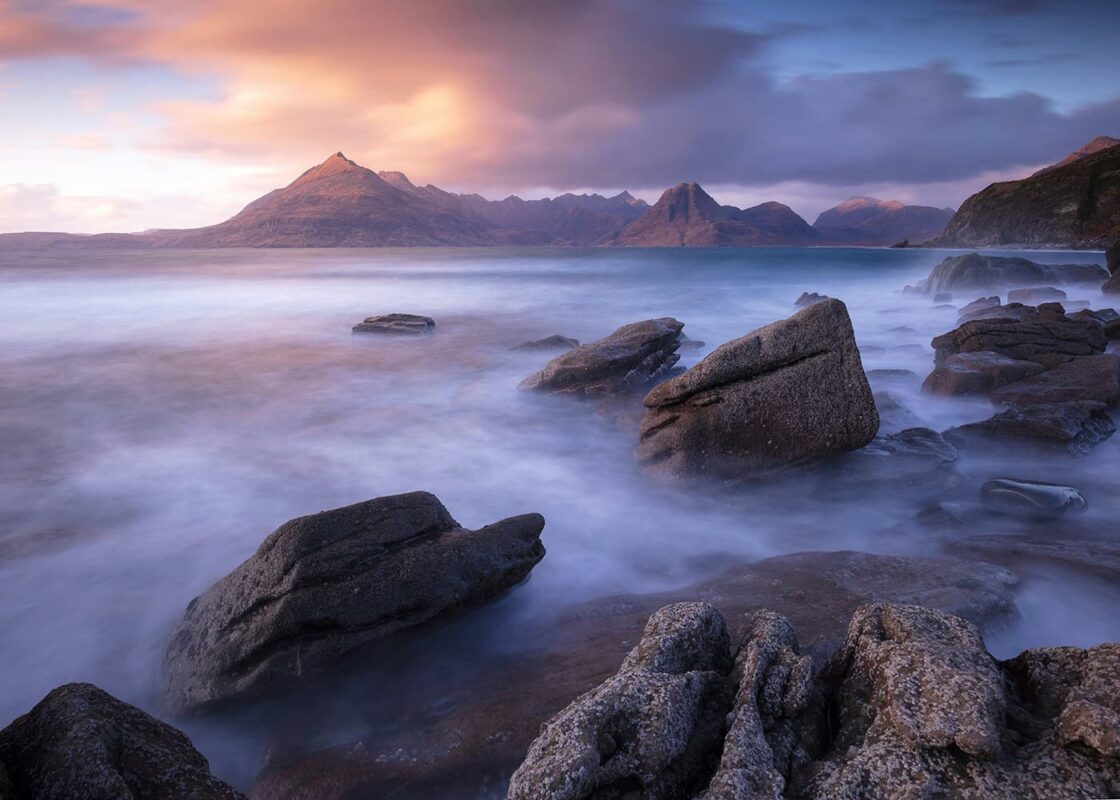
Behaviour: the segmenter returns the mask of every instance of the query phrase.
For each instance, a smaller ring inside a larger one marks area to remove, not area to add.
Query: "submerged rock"
[[[1087,502],[1079,490],[1073,487],[1039,482],[1005,478],[988,480],[981,486],[980,493],[981,502],[986,508],[1008,513],[1028,515],[1051,515],[1071,511],[1084,511],[1087,507]]]
[[[960,448],[978,446],[1030,447],[1082,456],[1113,435],[1117,429],[1103,404],[1091,402],[1066,402],[1010,408],[986,420],[956,427],[943,432],[946,438]]]
[[[1029,305],[1036,305],[1040,303],[1067,300],[1066,292],[1055,287],[1036,287],[1034,288],[1012,289],[1007,293],[1008,303],[1023,303]]]
[[[1074,359],[1049,370],[1017,382],[1002,386],[992,391],[990,397],[996,403],[1018,407],[1074,401],[1090,401],[1113,407],[1120,398],[1120,357],[1111,353]]]
[[[923,390],[929,393],[950,396],[986,394],[1001,386],[1023,380],[1043,372],[1045,368],[1036,362],[1011,358],[992,351],[977,351],[950,355],[928,375],[922,385]]]
[[[890,435],[879,435],[866,446],[838,458],[824,474],[827,484],[821,491],[847,493],[858,487],[878,486],[882,487],[905,486],[930,489],[935,495],[953,487],[961,480],[953,465],[959,455],[957,449],[940,434],[928,428],[912,427]]]
[[[433,332],[435,328],[435,321],[430,317],[407,314],[395,313],[391,314],[368,317],[352,329],[354,333],[365,333],[395,335],[419,335]]]
[[[710,475],[727,478],[744,478],[866,445],[875,435],[880,423],[846,308],[840,300],[829,299],[811,305],[790,317],[720,346],[688,371],[655,387],[643,400],[648,410],[642,422],[638,457],[648,465],[674,475]]]
[[[1013,359],[1033,361],[1049,368],[1079,357],[1099,354],[1103,352],[1107,343],[1101,326],[1095,322],[1071,320],[1056,308],[1048,308],[1045,304],[1018,320],[1002,318],[980,319],[966,322],[954,330],[934,338],[931,343],[935,351],[935,362],[940,366],[953,354],[985,351],[994,352]]]
[[[579,346],[579,340],[556,334],[538,340],[526,341],[510,349],[513,351],[529,351],[527,352],[554,350],[570,350]]]
[[[639,388],[669,371],[677,363],[683,323],[671,318],[659,318],[622,326],[606,337],[580,346],[552,360],[540,371],[522,381],[519,388],[552,394],[595,395],[610,395]]]
[[[894,434],[906,429],[920,426],[920,420],[894,393],[884,390],[873,391],[873,397],[880,420],[880,426],[879,430],[881,434]]]
[[[6,798],[71,798],[75,800],[121,798],[136,800],[245,800],[243,795],[210,774],[208,761],[194,748],[185,734],[90,684],[73,683],[54,689],[28,713],[18,718],[0,732],[0,796]],[[4,793],[3,771],[8,773],[9,793]]]
[[[539,537],[545,522],[538,513],[511,517],[473,532],[461,528],[435,496],[421,491],[369,501],[289,521],[272,533],[252,557],[189,604],[165,654],[165,703],[179,714],[289,684],[332,666],[354,650],[463,607],[484,601],[521,582],[546,553]]]
[[[1054,283],[1095,284],[1107,276],[1106,270],[1095,264],[1066,264],[1060,265],[1040,264],[1024,258],[987,256],[971,253],[965,255],[948,257],[934,267],[928,278],[919,285],[927,293],[933,293],[966,289],[992,290],[1006,287],[1031,286]]]

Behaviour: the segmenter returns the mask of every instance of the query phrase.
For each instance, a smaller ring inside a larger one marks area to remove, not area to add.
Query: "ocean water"
[[[159,662],[171,630],[190,600],[253,553],[264,537],[286,519],[387,494],[431,490],[467,528],[531,510],[544,514],[547,555],[528,581],[499,603],[498,618],[512,624],[602,596],[683,586],[733,563],[804,550],[854,549],[882,553],[938,553],[941,543],[927,532],[906,527],[919,502],[906,492],[859,486],[825,498],[797,480],[727,491],[670,486],[643,475],[635,466],[636,423],[573,400],[526,395],[515,386],[554,354],[510,352],[517,343],[558,333],[589,342],[630,321],[674,315],[704,348],[682,352],[687,367],[718,345],[794,312],[793,301],[803,290],[829,294],[848,303],[866,368],[912,370],[887,386],[919,424],[939,430],[993,413],[986,401],[928,398],[918,388],[932,366],[931,338],[955,327],[956,312],[897,290],[919,279],[950,252],[917,250],[760,248],[745,250],[386,250],[0,254],[0,702],[0,726],[62,682],[84,679],[158,714]],[[1053,570],[1030,576],[1020,588],[1021,622],[990,640],[1001,657],[1029,646],[1120,640],[1116,587]],[[1074,482],[1088,494],[1091,508],[1077,522],[1106,536],[1120,517],[1120,436],[1080,461],[966,459],[961,468],[979,482],[991,475]],[[187,727],[220,774],[245,786],[264,747],[257,731],[224,724],[221,717]],[[366,316],[390,312],[425,313],[438,321],[436,335],[414,339],[353,336],[349,328]],[[1104,262],[1101,253],[1026,253],[1038,262]],[[517,646],[497,636],[476,641],[474,652]],[[1101,307],[1100,293],[1088,289],[1069,296]]]

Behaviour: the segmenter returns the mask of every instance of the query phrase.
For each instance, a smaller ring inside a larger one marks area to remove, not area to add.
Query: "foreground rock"
[[[165,655],[165,701],[170,710],[182,713],[289,684],[335,664],[346,655],[390,635],[492,597],[522,581],[546,553],[539,539],[545,520],[535,513],[510,518],[472,532],[461,528],[435,496],[423,491],[372,500],[288,521],[268,537],[252,557],[189,604]]]
[[[978,628],[964,619],[929,608],[881,603],[862,606],[853,615],[845,642],[815,679],[812,660],[800,655],[795,633],[787,619],[766,610],[753,614],[732,672],[726,666],[730,653],[722,617],[708,604],[692,603],[665,607],[651,617],[642,638],[615,676],[571,704],[544,726],[510,783],[507,800],[584,800],[630,796],[669,800],[767,798],[869,800],[907,797],[1000,798],[1103,797],[1112,795],[1120,777],[1120,704],[1115,695],[1120,686],[1120,645],[1030,650],[1004,663],[988,655]]]
[[[1012,359],[1032,361],[1049,368],[1079,357],[1101,354],[1105,349],[1107,342],[1101,324],[1087,320],[1072,320],[1065,315],[1058,304],[1045,304],[1018,319],[988,318],[965,322],[956,329],[933,339],[931,343],[935,351],[935,362],[940,366],[953,354],[985,351],[994,352]]]
[[[1120,357],[1111,353],[1074,359],[1052,369],[1017,382],[1001,386],[992,391],[990,397],[995,403],[1019,407],[1075,401],[1090,401],[1113,407],[1120,398]]]
[[[579,341],[575,339],[556,334],[538,340],[526,341],[512,348],[513,351],[525,351],[532,352],[537,351],[560,350],[570,350],[579,346]]]
[[[1074,487],[1024,480],[999,478],[987,481],[981,486],[980,493],[981,501],[986,508],[1002,512],[1031,516],[1036,515],[1048,516],[1071,511],[1084,511],[1088,504],[1083,495]]]
[[[864,446],[877,434],[879,421],[872,393],[864,373],[846,307],[840,300],[828,299],[813,304],[790,317],[720,346],[690,370],[657,386],[645,397],[646,415],[642,422],[638,455],[643,462],[675,476],[696,475],[742,478]]]
[[[582,345],[552,360],[540,371],[522,381],[519,388],[554,394],[568,394],[580,396],[610,395],[638,388],[670,370],[679,359],[678,353],[684,324],[672,318],[659,318],[622,326],[607,337]]]
[[[419,335],[433,332],[436,324],[432,318],[423,316],[396,313],[392,314],[369,317],[354,327],[352,332],[393,335]]]
[[[0,732],[0,790],[4,789],[2,773],[6,767],[10,793],[0,792],[4,798],[71,798],[75,800],[121,798],[136,800],[243,800],[244,796],[211,775],[207,761],[184,734],[90,684],[67,684],[52,691],[31,710]]]
[[[285,800],[294,796],[323,800],[392,796],[396,800],[456,800],[463,797],[498,797],[545,721],[613,675],[640,638],[649,616],[664,605],[703,599],[723,613],[733,642],[742,641],[752,627],[752,614],[765,607],[786,617],[797,627],[804,653],[822,661],[841,643],[852,612],[863,602],[886,600],[939,607],[983,625],[1005,624],[1015,613],[1012,592],[1016,580],[1006,569],[978,561],[949,558],[906,558],[850,552],[793,554],[735,567],[712,578],[672,592],[602,598],[579,607],[557,619],[545,620],[530,639],[542,641],[544,650],[507,655],[485,672],[455,673],[442,664],[431,664],[433,692],[457,700],[441,714],[432,714],[410,697],[401,697],[397,706],[383,712],[394,721],[390,731],[362,737],[361,746],[352,744],[275,761],[254,785],[253,800]],[[778,684],[786,660],[779,657],[772,679],[761,681],[763,687]],[[383,703],[391,692],[377,691],[377,703]],[[322,745],[313,740],[307,746],[318,751]]]
[[[934,267],[927,279],[919,283],[919,288],[926,294],[964,290],[994,290],[1009,287],[1021,287],[1054,284],[1097,284],[1107,277],[1107,271],[1095,264],[1073,264],[1053,265],[1036,263],[1024,258],[987,256],[972,253],[961,256],[948,257]]]
[[[928,393],[951,396],[987,394],[998,387],[1024,380],[1043,372],[1045,368],[1036,362],[1011,358],[992,351],[975,351],[977,352],[956,353],[945,358],[927,377],[921,387]]]
[[[1115,434],[1116,427],[1103,404],[1091,402],[1067,402],[1010,408],[986,420],[953,428],[944,432],[944,436],[958,448],[983,447],[1024,448],[1082,456]]]

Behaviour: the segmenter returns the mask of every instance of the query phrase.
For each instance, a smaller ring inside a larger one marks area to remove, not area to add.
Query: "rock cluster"
[[[368,317],[352,328],[353,332],[392,335],[419,335],[434,332],[435,326],[434,320],[430,317],[398,313]]]
[[[552,360],[541,370],[522,381],[519,388],[553,394],[564,394],[580,396],[598,396],[616,394],[642,387],[670,370],[679,359],[678,349],[681,343],[683,323],[671,318],[660,318],[624,325],[606,337],[577,347]]]
[[[207,760],[197,751],[183,733],[89,684],[67,684],[54,689],[28,713],[18,718],[0,732],[0,798],[45,798],[161,800],[244,800],[244,796],[210,774]]]
[[[859,448],[873,440],[880,422],[845,305],[837,299],[825,299],[811,304],[788,319],[766,326],[719,347],[688,371],[656,386],[643,400],[647,410],[642,423],[637,455],[645,464],[675,476],[706,475],[728,478],[746,478],[825,456]]]
[[[965,255],[949,257],[936,265],[927,278],[919,283],[917,288],[925,294],[963,290],[990,290],[1008,287],[1036,287],[1051,284],[1097,284],[1107,276],[1107,271],[1095,264],[1066,264],[1060,265],[1040,264],[1024,258],[987,256],[976,253],[970,253]]]
[[[712,606],[685,602],[663,608],[651,617],[639,644],[626,658],[617,674],[575,701],[544,725],[510,783],[507,800],[599,800],[628,797],[668,800],[739,800],[745,798],[816,800],[893,800],[900,797],[953,797],[961,800],[1114,796],[1120,784],[1120,686],[1120,645],[1034,649],[1002,663],[989,655],[976,626],[946,612],[918,606],[872,603],[856,609],[844,642],[818,672],[809,658],[801,655],[791,624],[768,610],[754,613],[732,663],[725,621]]]
[[[460,608],[489,599],[523,580],[546,553],[539,539],[545,522],[538,513],[512,517],[472,532],[461,528],[435,496],[422,491],[369,501],[288,521],[269,536],[252,557],[189,604],[165,654],[165,704],[176,713],[188,712],[227,700],[252,695],[302,679],[335,664],[352,651]]]

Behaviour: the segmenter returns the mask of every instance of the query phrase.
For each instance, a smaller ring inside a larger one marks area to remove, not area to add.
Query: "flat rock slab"
[[[606,337],[577,347],[551,361],[541,370],[522,381],[518,388],[550,394],[564,394],[580,396],[610,395],[636,390],[669,371],[681,357],[677,352],[681,342],[683,323],[671,318],[660,318],[624,325]]]
[[[985,420],[956,427],[943,432],[945,438],[962,450],[979,447],[996,447],[1004,449],[1033,449],[1038,451],[1083,456],[1113,435],[1117,429],[1104,404],[1091,402],[1067,402],[1012,407]]]
[[[1066,566],[1081,572],[1114,580],[1120,579],[1120,542],[1079,537],[1070,537],[1058,531],[1054,531],[1040,535],[983,535],[967,537],[952,543],[951,548],[954,552],[1013,567],[1039,562]]]
[[[287,687],[339,663],[346,656],[394,634],[493,597],[522,581],[546,553],[539,538],[545,522],[538,513],[512,517],[475,531],[463,530],[434,495],[422,491],[369,501],[289,521],[272,533],[253,556],[189,604],[165,654],[165,705],[174,713],[185,713]]]
[[[950,396],[973,395],[983,395],[1009,383],[1015,383],[1042,373],[1046,368],[1036,362],[1016,359],[989,350],[953,354],[937,365],[924,381],[922,387],[928,393]]]
[[[1055,309],[1040,308],[1037,313],[1023,315],[1021,319],[995,318],[979,319],[963,323],[955,330],[934,338],[931,343],[935,351],[935,361],[939,366],[954,354],[984,351],[994,352],[1013,359],[1033,361],[1049,368],[1057,366],[1075,358],[1099,354],[1104,351],[1107,343],[1101,324],[1091,321],[1070,319]]]
[[[52,691],[29,712],[0,731],[0,762],[14,793],[1,794],[5,800],[46,798],[158,800],[244,800],[244,796],[210,774],[208,763],[183,733],[90,684],[67,684]]]
[[[441,686],[441,690],[464,699],[442,715],[400,720],[393,734],[364,740],[359,750],[350,745],[297,757],[278,763],[261,775],[252,792],[254,800],[278,800],[295,796],[331,800],[392,794],[395,800],[449,800],[469,796],[502,796],[504,785],[546,720],[616,671],[624,656],[638,641],[651,613],[669,603],[703,601],[721,610],[733,638],[743,638],[756,610],[767,607],[795,622],[806,653],[822,659],[841,642],[851,614],[862,603],[881,599],[939,607],[983,625],[1004,623],[1015,615],[1012,591],[1017,579],[1006,569],[982,562],[950,558],[912,558],[836,552],[794,554],[736,567],[712,579],[678,590],[658,594],[604,598],[579,607],[556,621],[547,621],[548,651],[510,656],[503,665],[465,686]]]
[[[1109,407],[1115,405],[1120,398],[1120,357],[1111,353],[1074,359],[1044,372],[1026,377],[1020,381],[996,387],[989,397],[996,403],[1017,407],[1073,401],[1088,401],[1097,402]]]
[[[391,314],[368,317],[352,329],[354,333],[362,333],[392,335],[420,335],[435,332],[435,322],[431,317],[407,314],[395,313]]]
[[[689,370],[653,388],[643,401],[648,410],[642,422],[637,457],[647,466],[675,477],[711,476],[726,479],[744,479],[866,445],[878,432],[879,418],[845,305],[834,298],[811,304],[794,315],[722,345]]]

